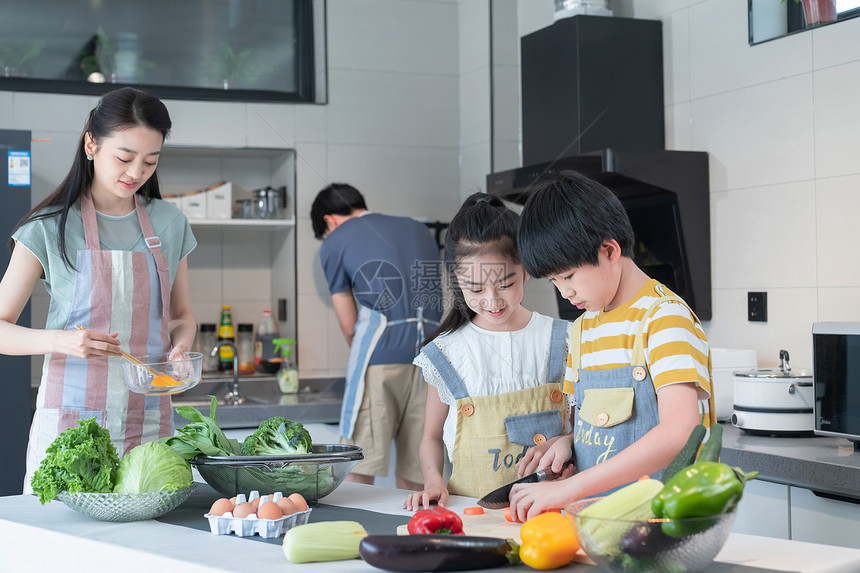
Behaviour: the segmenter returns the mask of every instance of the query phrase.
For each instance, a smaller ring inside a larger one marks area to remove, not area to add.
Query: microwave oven
[[[814,433],[818,435],[846,438],[853,441],[855,449],[860,449],[860,322],[822,322],[813,324],[813,389]]]

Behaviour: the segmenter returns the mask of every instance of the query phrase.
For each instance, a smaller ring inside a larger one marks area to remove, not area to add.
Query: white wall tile
[[[803,33],[752,46],[748,42],[747,0],[708,0],[689,7],[691,98],[699,98],[811,71],[811,35]]]
[[[9,128],[16,129],[55,131],[71,131],[81,134],[91,108],[90,100],[87,96],[73,95],[58,95],[47,93],[16,92],[13,96],[13,108],[12,122]]]
[[[295,105],[250,103],[246,105],[247,123],[247,146],[254,147],[291,148],[295,146]]]
[[[319,105],[308,104],[294,106],[295,120],[295,139],[297,143],[313,142],[317,143],[326,141],[327,111],[328,105]]]
[[[364,146],[354,146],[330,144],[328,156],[328,175],[330,180],[351,183],[362,192],[370,209],[389,214],[445,220],[457,205],[458,162],[457,164],[457,148]]]
[[[860,212],[860,175],[821,179],[816,180],[815,206],[817,237],[818,283],[819,287],[855,287],[860,285],[860,255],[856,250],[856,245],[860,244],[860,228],[857,224],[857,217]]]
[[[328,297],[329,293],[328,285],[320,262],[319,253],[321,242],[313,238],[312,227],[309,219],[302,218],[298,220],[296,230],[299,241],[303,248],[298,249],[296,265],[298,292],[303,295],[308,294],[320,294]]]
[[[299,218],[308,217],[313,202],[318,192],[331,182],[327,175],[327,146],[323,144],[309,143],[299,143],[296,148],[296,203],[295,212]]]
[[[522,166],[521,153],[521,146],[519,140],[505,140],[495,139],[493,142],[493,163],[492,172],[495,172],[514,169]]]
[[[860,150],[860,141],[858,135],[860,127],[860,60],[817,71],[814,74],[815,134],[815,165],[817,178],[856,173],[860,173],[860,166],[857,161]]]
[[[492,61],[496,65],[519,66],[519,35],[517,18],[518,12],[517,0],[492,0],[492,31],[493,35],[492,54]],[[467,70],[461,69],[461,73]]]
[[[390,0],[365,0],[358,2],[351,0],[330,0],[327,11],[327,32],[329,40],[328,60],[330,69],[372,70],[429,74],[449,74],[458,63],[457,5],[449,3]],[[334,86],[330,86],[330,94],[335,95]]]
[[[496,65],[492,66],[493,74],[493,108],[492,112],[493,126],[493,139],[516,140],[520,139],[520,72],[518,66],[504,65]]]
[[[466,73],[460,76],[459,96],[459,115],[460,119],[459,134],[460,146],[466,146],[488,140],[490,135],[490,87],[489,66]]]
[[[458,37],[459,43],[458,56],[459,74],[465,74],[487,66],[490,58],[490,29],[489,0],[463,0],[459,5],[458,27],[459,31]]]
[[[686,9],[669,13],[663,17],[662,36],[663,43],[664,77],[664,100],[667,105],[674,103],[690,100],[690,62],[689,13]]]
[[[662,19],[668,15],[680,11],[688,7],[688,0],[613,0],[610,4],[614,16],[618,16],[633,17],[641,19]]]
[[[814,29],[811,33],[812,41],[813,64],[815,69],[819,69],[860,60],[860,44],[857,40],[860,36],[860,18],[853,18],[833,25],[829,25]]]
[[[319,294],[298,294],[298,322],[300,330],[297,340],[298,344],[298,362],[301,375],[305,376],[307,372],[328,372],[328,320],[321,318],[335,313]]]
[[[817,321],[831,321],[838,322],[843,321],[856,322],[860,322],[860,307],[857,303],[860,298],[860,287],[835,288],[822,287],[818,289],[818,312]]]
[[[176,145],[199,145],[243,147],[247,144],[246,127],[246,105],[242,103],[176,100],[165,101],[173,123],[169,143]]]
[[[687,151],[692,150],[691,106],[690,102],[682,102],[677,104],[666,106],[664,113],[666,125],[665,130],[665,143],[666,149]]]
[[[554,20],[554,0],[518,0],[518,21],[519,33],[521,37],[552,24]]]
[[[31,175],[31,202],[34,207],[55,190],[69,172],[82,132],[50,131],[35,130],[31,132],[31,139],[44,139],[48,141],[31,141],[32,170]]]
[[[332,70],[329,77],[331,97],[328,112],[327,130],[329,143],[340,143],[420,145],[455,145],[457,136],[457,100],[458,82],[456,74],[451,76],[339,70]]]
[[[809,181],[762,187],[741,189],[711,194],[712,274],[713,288],[747,288],[754,290],[795,287],[816,287],[815,210],[814,183]]]
[[[816,300],[817,290],[813,288],[786,288],[766,289],[768,322],[748,322],[746,312],[747,291],[761,289],[718,289],[713,291],[713,318],[708,327],[707,333],[711,347],[748,348],[756,350],[759,367],[773,367],[777,365],[779,350],[784,349],[790,352],[792,367],[799,369],[812,369],[811,327],[817,318]]]
[[[476,144],[462,147],[460,153],[459,186],[461,200],[476,191],[486,191],[486,175],[491,172],[490,159],[490,145],[488,141]],[[458,203],[445,220],[450,220],[459,205]]]
[[[790,181],[809,179],[813,178],[813,164],[812,75],[806,74],[692,101],[692,149],[709,151],[711,191]]]

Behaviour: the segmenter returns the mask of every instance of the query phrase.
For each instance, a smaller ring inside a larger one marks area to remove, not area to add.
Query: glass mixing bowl
[[[579,512],[600,498],[590,498],[575,502],[566,508],[566,515],[575,527],[583,550],[598,566],[607,571],[623,573],[633,572],[646,573],[691,573],[700,571],[710,565],[725,543],[731,531],[735,516],[734,512],[707,517],[672,519],[629,520],[579,516]],[[680,537],[673,537],[680,533],[685,533]]]
[[[125,382],[130,390],[137,393],[149,395],[162,395],[179,393],[197,385],[201,381],[203,354],[198,352],[187,352],[185,358],[172,361],[168,360],[169,353],[164,353],[135,357],[136,362],[126,361],[122,364]]]

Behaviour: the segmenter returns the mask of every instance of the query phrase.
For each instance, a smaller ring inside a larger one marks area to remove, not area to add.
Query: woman
[[[127,391],[119,358],[121,348],[136,356],[170,351],[172,358],[190,350],[197,330],[190,308],[186,257],[197,244],[187,220],[175,206],[161,200],[155,172],[162,146],[172,124],[165,105],[152,94],[131,88],[123,88],[104,95],[88,116],[70,171],[58,188],[20,221],[11,239],[12,256],[0,286],[0,352],[11,355],[45,354],[45,359],[29,441],[24,492],[30,492],[30,479],[54,438],[81,419],[95,417],[98,423],[109,430],[120,457],[134,446],[172,434],[171,398],[146,397]],[[51,299],[45,330],[19,327],[16,322],[40,277]]]

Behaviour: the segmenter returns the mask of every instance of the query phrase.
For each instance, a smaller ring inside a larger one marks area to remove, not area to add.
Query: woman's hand
[[[444,507],[449,496],[447,488],[441,483],[436,485],[432,485],[419,492],[414,492],[408,495],[403,508],[410,511],[416,511],[422,508],[426,509],[430,509],[430,502],[434,500],[438,501],[439,506]]]
[[[170,351],[168,358],[169,361],[179,360],[183,360],[187,359],[186,353],[191,349],[186,348],[184,344],[176,344]]]
[[[572,459],[572,435],[563,435],[554,437],[539,445],[534,446],[528,450],[521,460],[517,463],[518,469],[518,478],[549,467],[556,472],[561,472],[563,464]]]
[[[118,333],[109,334],[89,329],[69,329],[71,330],[53,331],[56,333],[52,351],[85,359],[97,356],[120,356],[120,342],[117,338]]]

